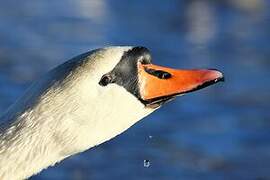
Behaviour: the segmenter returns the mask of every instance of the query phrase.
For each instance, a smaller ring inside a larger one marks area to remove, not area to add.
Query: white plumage
[[[2,117],[0,121],[9,121],[0,136],[0,180],[10,180],[23,179],[39,172],[46,167],[51,166],[69,156],[88,149],[106,141],[116,136],[153,111],[153,109],[145,108],[142,103],[129,93],[124,88],[114,84],[106,87],[99,86],[98,83],[102,75],[112,70],[119,61],[125,51],[131,47],[111,47],[97,50],[93,53],[86,53],[62,65],[51,71],[32,85],[23,96],[13,105],[12,105]]]

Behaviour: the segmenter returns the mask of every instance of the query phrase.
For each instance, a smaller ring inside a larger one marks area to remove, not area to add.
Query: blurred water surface
[[[172,0],[168,1],[156,0],[141,1],[99,0],[62,0],[48,1],[34,0],[18,1],[12,0],[6,1],[0,0],[0,110],[3,111],[20,96],[31,82],[48,70],[74,56],[94,48],[112,45],[140,45],[148,47],[152,52],[155,63],[172,67],[183,68],[194,68],[207,67],[220,69],[226,75],[226,82],[179,98],[175,101],[170,103],[131,128],[126,132],[114,139],[84,153],[72,157],[32,178],[32,180],[67,179],[74,180],[139,179],[143,180],[154,179],[158,180],[201,179],[270,179],[270,114],[269,110],[270,94],[270,5],[269,1],[257,0],[222,0],[218,1],[204,0]],[[152,163],[148,168],[144,168],[144,159]]]

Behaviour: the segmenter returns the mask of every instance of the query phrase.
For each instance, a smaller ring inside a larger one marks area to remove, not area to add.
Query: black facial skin
[[[138,79],[138,72],[137,63],[139,62],[143,64],[150,64],[151,62],[151,58],[150,53],[148,49],[144,47],[134,47],[128,51],[124,53],[124,54],[119,62],[112,71],[102,76],[102,77],[99,83],[100,85],[105,86],[109,84],[110,83],[115,83],[123,87],[129,92],[139,99],[141,101],[141,97],[139,92]]]

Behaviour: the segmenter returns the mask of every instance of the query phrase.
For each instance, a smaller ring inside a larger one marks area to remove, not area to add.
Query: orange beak
[[[155,65],[151,64],[142,64],[138,63],[138,68],[140,92],[141,97],[143,101],[154,101],[165,98],[169,99],[174,96],[179,95],[206,87],[210,85],[224,80],[223,74],[216,70],[203,69],[193,70],[179,70]]]

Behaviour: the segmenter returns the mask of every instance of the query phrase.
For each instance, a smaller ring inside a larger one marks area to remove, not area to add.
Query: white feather
[[[31,86],[22,98],[21,98],[12,106],[8,110],[2,117],[0,121],[4,121],[8,123],[0,135],[0,180],[8,180],[25,179],[58,162],[69,156],[86,150],[92,147],[102,143],[120,134],[145,116],[154,111],[153,109],[147,108],[131,94],[122,87],[115,84],[111,84],[105,87],[100,86],[98,83],[102,75],[112,70],[120,60],[124,52],[131,48],[129,47],[111,47],[98,50],[93,53],[87,53],[64,64],[51,71]]]

